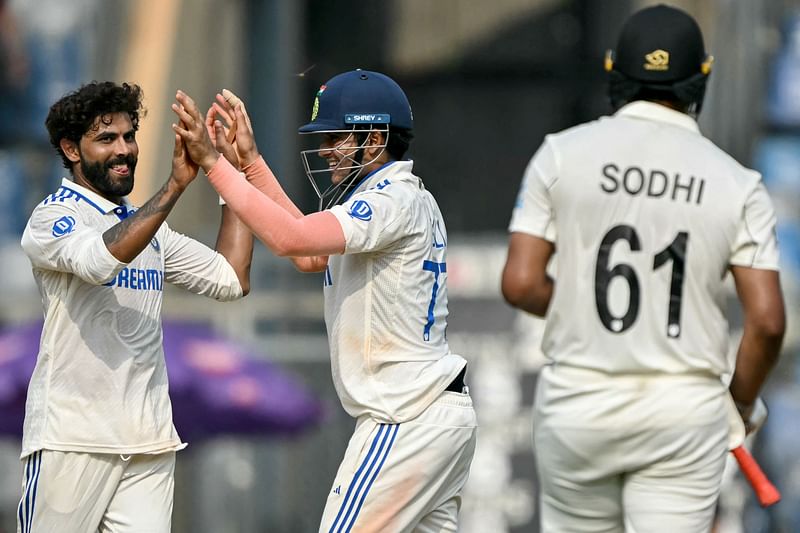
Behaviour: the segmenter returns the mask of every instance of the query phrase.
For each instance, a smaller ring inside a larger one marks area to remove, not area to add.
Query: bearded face
[[[67,156],[74,162],[73,175],[76,182],[96,192],[111,201],[118,202],[132,191],[134,184],[134,174],[139,152],[135,130],[128,114],[123,112],[105,114],[97,118],[92,126],[77,143],[64,142],[62,148]]]
[[[89,161],[81,153],[80,164],[83,175],[96,191],[106,197],[118,197],[127,196],[132,191],[134,183],[134,173],[138,158],[131,154],[106,161]]]

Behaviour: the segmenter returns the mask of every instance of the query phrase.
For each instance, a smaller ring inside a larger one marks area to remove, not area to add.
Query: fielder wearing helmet
[[[614,110],[633,100],[653,100],[672,103],[678,110],[695,115],[699,113],[702,106],[706,85],[713,61],[713,56],[706,54],[700,28],[692,17],[680,9],[662,4],[638,11],[628,19],[621,30],[616,50],[607,50],[604,67],[609,74],[609,96]]]
[[[407,148],[413,123],[408,99],[395,82],[383,74],[357,70],[333,77],[318,91],[311,122],[301,127],[299,132],[322,134],[320,148],[303,152],[304,163],[322,203],[337,204],[308,215],[302,213],[286,194],[255,147],[250,124],[240,101],[218,96],[219,111],[236,114],[236,148],[232,147],[221,122],[214,122],[216,147],[203,129],[204,139],[197,143],[193,133],[176,126],[176,131],[191,140],[191,153],[228,206],[275,255],[289,257],[301,272],[320,272],[330,352],[332,380],[343,409],[357,421],[328,495],[318,531],[456,531],[463,490],[476,446],[477,420],[465,381],[467,359],[450,351],[446,336],[448,309],[447,286],[447,230],[436,200],[413,170],[413,161],[401,160]],[[203,122],[192,100],[180,93],[173,109],[184,124]],[[324,172],[331,173],[331,186],[323,192],[316,184],[307,154],[316,154],[327,163]],[[216,151],[235,152],[244,175]]]
[[[403,159],[413,136],[413,120],[411,108],[406,95],[396,82],[384,74],[359,69],[337,75],[322,85],[316,95],[312,112],[311,121],[298,129],[301,134],[321,134],[325,136],[318,149],[303,150],[301,156],[305,171],[320,200],[319,209],[323,210],[339,202],[354,185],[369,172],[369,168],[376,163]],[[318,162],[311,155],[321,157],[328,164],[320,169]],[[321,185],[320,175],[330,177],[330,185]]]

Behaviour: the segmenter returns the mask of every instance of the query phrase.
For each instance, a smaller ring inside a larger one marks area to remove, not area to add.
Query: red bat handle
[[[742,445],[732,450],[732,452],[738,463],[741,471],[744,475],[752,487],[762,507],[768,507],[780,501],[781,497],[780,493],[776,487],[771,483],[753,457]]]

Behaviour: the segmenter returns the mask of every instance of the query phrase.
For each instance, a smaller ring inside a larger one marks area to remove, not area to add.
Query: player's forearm
[[[260,191],[271,199],[296,218],[301,218],[305,215],[292,201],[285,192],[262,156],[258,156],[254,161],[242,169],[248,181]],[[308,273],[324,271],[327,266],[328,256],[315,256],[311,257],[294,257],[290,258],[297,270]]]
[[[255,161],[246,166],[242,169],[248,181],[259,190],[296,218],[300,218],[305,215],[292,201],[286,194],[274,174],[269,167],[263,157],[259,156]]]
[[[129,263],[148,245],[166,218],[185,188],[170,177],[161,189],[137,211],[132,215],[107,230],[103,235],[104,242],[110,253],[121,262]]]
[[[785,324],[782,319],[768,326],[745,323],[744,331],[737,354],[736,367],[730,386],[730,392],[740,409],[752,406],[758,396],[765,381],[778,359],[785,329]]]
[[[269,249],[278,256],[291,257],[326,255],[343,253],[345,244],[344,235],[340,225],[334,215],[328,212],[316,213],[300,218],[296,218],[270,198],[260,192],[237,172],[224,158],[220,158],[215,164],[206,170],[210,182],[234,212]]]
[[[250,271],[253,248],[253,234],[246,226],[227,206],[222,206],[222,218],[215,247],[217,251],[225,257],[236,273],[243,291],[243,295],[248,295],[250,288]]]
[[[744,316],[743,334],[738,350],[735,370],[730,387],[731,394],[736,402],[745,408],[753,404],[770,371],[777,361],[785,330],[785,306],[780,285],[780,277],[777,271],[737,266],[732,266],[731,271],[733,275]]]

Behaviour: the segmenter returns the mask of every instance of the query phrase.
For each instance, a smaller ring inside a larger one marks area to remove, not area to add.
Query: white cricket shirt
[[[558,273],[543,340],[543,351],[553,363],[611,373],[694,373],[720,375],[732,371],[728,357],[728,327],[724,312],[723,278],[731,265],[778,270],[774,209],[757,172],[745,168],[703,136],[692,117],[654,103],[639,101],[626,105],[613,115],[548,136],[527,167],[509,230],[526,233],[553,241],[558,255]]]
[[[447,237],[445,225],[437,203],[418,177],[412,174],[412,161],[396,161],[387,164],[363,179],[343,204],[330,209],[340,222],[346,239],[345,255],[330,257],[324,280],[325,317],[330,343],[333,382],[344,408],[353,417],[368,415],[380,421],[398,423],[413,419],[435,400],[466,364],[462,357],[451,353],[445,335],[447,315]]]
[[[233,269],[223,256],[194,240],[171,230],[164,222],[149,245],[129,264],[121,263],[107,250],[101,234],[136,210],[128,205],[120,206],[65,178],[60,188],[35,208],[22,236],[22,246],[30,261],[44,306],[44,325],[38,357],[28,390],[22,449],[23,457],[39,449],[122,454],[159,452],[183,447],[173,424],[162,341],[161,316],[163,284],[167,282],[222,301],[240,298],[243,292]]]

